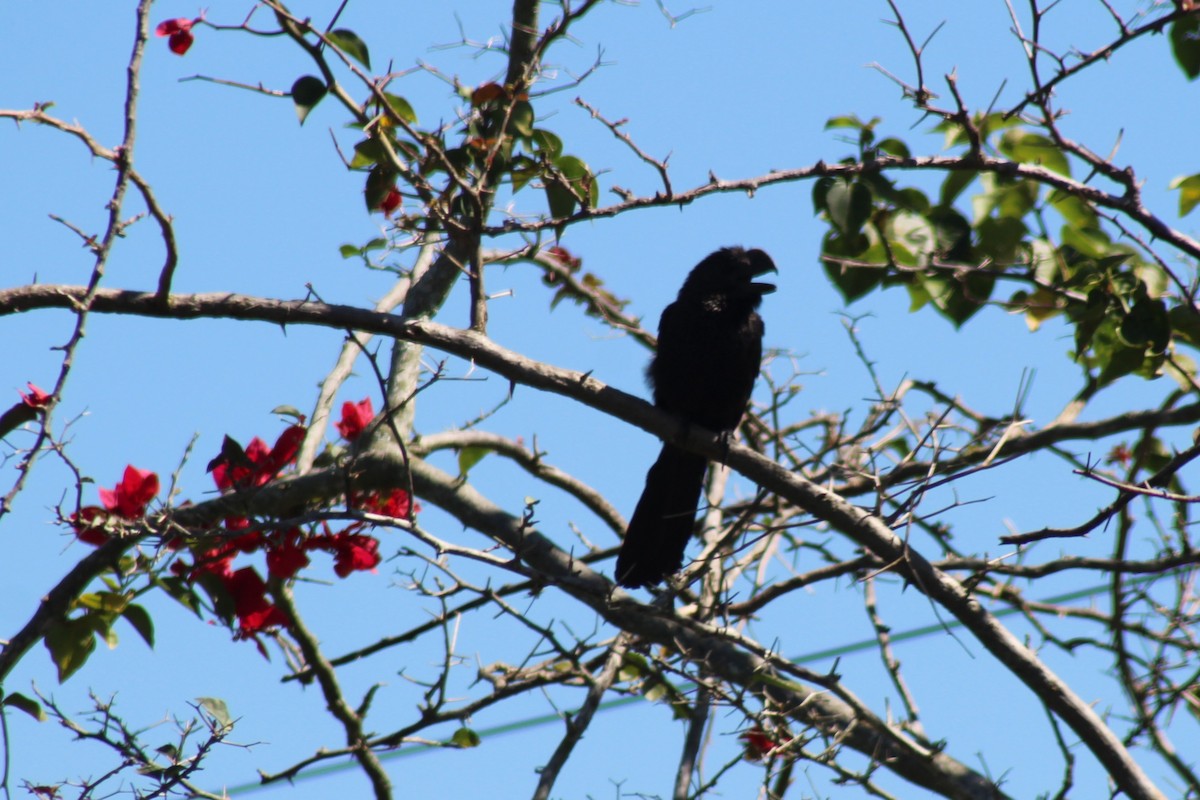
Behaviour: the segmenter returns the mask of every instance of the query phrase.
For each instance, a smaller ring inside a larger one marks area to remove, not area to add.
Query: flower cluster
[[[54,396],[41,389],[31,382],[26,382],[30,391],[27,393],[18,391],[23,403],[27,406],[36,410],[43,410],[47,408],[52,400]]]
[[[740,733],[738,737],[741,741],[743,746],[743,758],[753,763],[777,756],[778,749],[792,742],[792,737],[777,733],[771,734],[758,727]]]
[[[356,403],[349,401],[345,402],[342,407],[342,416],[340,421],[336,423],[336,427],[342,437],[349,442],[355,441],[362,433],[374,417],[373,407],[369,397]]]
[[[85,506],[72,516],[70,522],[77,536],[81,541],[98,546],[104,544],[117,526],[133,522],[144,517],[149,504],[159,491],[159,478],[155,473],[128,465],[121,480],[114,489],[99,488],[101,506]]]
[[[191,29],[203,20],[203,15],[194,19],[178,18],[164,21],[156,27],[155,34],[159,37],[168,37],[168,48],[177,55],[183,56],[194,43],[194,36]]]
[[[170,564],[169,571],[186,586],[200,586],[211,596],[217,615],[231,624],[236,620],[235,638],[257,640],[257,635],[289,624],[285,613],[268,597],[268,584],[255,566],[234,565],[239,557],[262,552],[268,576],[289,581],[310,564],[310,553],[317,551],[332,555],[334,573],[342,579],[357,571],[374,571],[381,562],[378,539],[366,532],[369,526],[358,520],[337,531],[324,521],[305,531],[299,526],[274,527],[238,515],[224,519],[221,534],[206,537],[189,547],[190,561],[182,553]],[[220,452],[207,466],[219,491],[223,494],[250,491],[270,483],[294,463],[308,429],[301,423],[287,427],[271,446],[257,436],[245,447],[226,435]],[[159,478],[152,472],[128,466],[120,483],[113,489],[99,489],[101,506],[87,506],[71,517],[71,523],[79,540],[101,546],[120,526],[144,518],[149,502],[159,493]],[[396,518],[409,518],[418,510],[407,491],[396,489],[385,492],[351,492],[346,506]],[[337,429],[347,442],[358,438],[374,416],[370,399],[345,403]],[[173,548],[182,549],[183,544],[169,543]]]

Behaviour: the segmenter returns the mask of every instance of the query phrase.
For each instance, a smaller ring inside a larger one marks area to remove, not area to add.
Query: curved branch
[[[573,476],[544,462],[541,453],[532,452],[518,444],[500,435],[481,431],[448,431],[441,433],[422,436],[410,446],[410,452],[420,456],[425,456],[435,451],[453,448],[476,447],[487,449],[510,459],[527,472],[551,485],[562,489],[582,503],[602,520],[616,533],[623,534],[627,523],[619,511],[613,507],[601,493]]]
[[[606,579],[570,557],[535,530],[493,504],[468,485],[416,458],[411,463],[416,490],[465,524],[502,542],[557,586],[623,630],[681,653],[686,659],[703,664],[711,674],[760,694],[795,720],[823,731],[836,732],[842,743],[878,761],[911,782],[955,798],[1005,798],[995,784],[944,753],[923,746],[899,734],[860,705],[857,709],[825,689],[815,690],[778,675],[789,668],[775,657],[766,658],[746,648],[747,640],[739,640],[704,623],[663,616],[656,610],[633,600]]]
[[[940,570],[893,533],[884,520],[761,455],[694,426],[680,437],[676,419],[639,399],[604,384],[585,373],[556,368],[500,347],[478,332],[458,330],[424,320],[405,320],[355,308],[299,301],[274,301],[230,294],[175,296],[163,305],[149,294],[108,290],[92,294],[91,310],[177,318],[218,317],[356,328],[378,332],[431,346],[468,359],[513,381],[575,399],[694,452],[723,461],[735,470],[827,523],[882,560],[963,623],[987,649],[1080,736],[1122,790],[1137,800],[1160,800],[1163,796],[1096,712],[977,601],[962,583]],[[596,602],[597,581],[610,585],[540,535],[519,526],[502,540],[521,558],[545,574],[563,576],[560,585],[627,630],[637,615],[613,615],[610,607]],[[69,306],[82,288],[31,286],[0,292],[0,314],[47,305]],[[430,476],[432,468],[413,458],[411,468],[417,492],[436,491],[439,505],[452,502],[460,491],[484,502],[470,487],[461,486],[448,496]],[[492,510],[467,524],[482,530],[506,530],[508,515],[492,506]],[[280,488],[294,491],[302,484],[299,479]],[[177,515],[199,512],[201,506],[178,510]],[[674,630],[666,641],[677,641]]]
[[[881,173],[889,170],[978,171],[995,173],[1005,177],[1029,179],[1100,206],[1118,211],[1136,222],[1155,238],[1162,240],[1193,258],[1200,258],[1200,242],[1171,227],[1144,207],[1135,193],[1113,194],[1061,175],[1039,165],[1019,163],[983,154],[975,155],[908,157],[885,156],[848,164],[828,164],[820,160],[815,165],[786,170],[773,170],[758,176],[724,181],[713,175],[707,183],[668,197],[663,195],[635,197],[616,204],[599,208],[582,207],[572,215],[560,218],[533,220],[508,219],[499,225],[483,227],[484,236],[495,237],[517,232],[531,233],[554,229],[584,220],[611,217],[636,209],[686,205],[711,194],[742,193],[752,194],[761,188],[827,176],[842,177]]]

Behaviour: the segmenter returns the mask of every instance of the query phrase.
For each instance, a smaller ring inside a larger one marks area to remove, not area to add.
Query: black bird
[[[732,432],[741,421],[760,367],[764,326],[756,310],[765,294],[775,291],[773,284],[755,282],[753,278],[776,270],[772,259],[762,250],[731,247],[716,251],[699,263],[687,277],[675,301],[666,307],[660,319],[657,354],[647,368],[647,379],[653,389],[655,406],[713,432]],[[680,568],[700,498],[707,459],[664,442],[660,455],[647,474],[645,488],[632,516],[615,566],[618,584],[633,588],[657,583]]]

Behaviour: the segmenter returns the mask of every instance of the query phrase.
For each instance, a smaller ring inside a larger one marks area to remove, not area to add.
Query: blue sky
[[[658,178],[569,100],[578,95],[625,128],[645,151],[670,160],[676,188],[704,183],[710,170],[724,179],[842,158],[854,149],[822,126],[834,114],[883,115],[882,131],[908,139],[916,152],[938,153],[940,141],[871,62],[911,79],[912,63],[884,2],[778,3],[720,1],[671,28],[654,3],[602,5],[549,54],[565,74],[583,72],[598,56],[605,64],[580,87],[539,100],[538,115],[610,185],[653,193]],[[176,222],[182,255],[175,289],[302,297],[308,282],[327,301],[368,305],[388,289],[390,277],[341,258],[337,247],[379,236],[382,220],[363,211],[360,175],[345,171],[330,141],[353,145],[343,114],[328,99],[299,127],[289,101],[184,78],[201,74],[285,90],[310,67],[284,42],[198,28],[196,46],[182,59],[152,40],[145,65],[136,163]],[[909,314],[903,292],[873,295],[847,309],[818,268],[820,222],[814,221],[808,183],[572,227],[562,242],[652,326],[691,265],[716,247],[734,243],[765,248],[780,266],[779,290],[764,303],[768,345],[798,357],[805,410],[853,408],[873,391],[842,327],[851,313],[886,388],[905,376],[936,379],[940,388],[997,417],[1011,410],[1022,374],[1037,371],[1026,412],[1039,424],[1050,421],[1078,386],[1078,370],[1064,356],[1071,342],[1060,324],[1030,334],[1021,318],[988,309],[959,331],[929,313]],[[282,403],[308,410],[341,342],[338,333],[221,322],[182,323],[93,316],[57,420],[71,422],[71,457],[98,485],[113,486],[127,462],[170,475],[194,435],[197,453],[179,472],[183,496],[200,499],[212,490],[203,468],[224,436],[274,438],[282,426],[269,412]],[[44,652],[30,652],[5,689],[26,692],[31,681],[80,712],[90,688],[142,724],[189,714],[188,699],[222,696],[241,720],[234,738],[255,748],[220,752],[201,781],[214,788],[253,782],[255,767],[276,770],[339,738],[316,692],[277,684],[278,667],[165,602],[153,606],[160,642],[152,653],[126,628],[118,649],[97,653],[81,673],[59,688]],[[128,4],[6,4],[0,6],[0,108],[55,101],[53,113],[83,125],[107,146],[119,142],[124,71],[134,20]],[[52,212],[89,231],[101,229],[113,173],[55,131],[3,123],[0,127],[0,230],[3,285],[82,282],[92,264],[75,235],[46,216]],[[1200,171],[1200,151],[1184,143],[1200,114],[1161,37],[1150,37],[1070,84],[1062,93],[1066,133],[1105,153],[1120,135],[1120,158],[1137,166],[1150,207],[1173,219],[1172,177]],[[1059,775],[1029,759],[1030,745],[1054,747],[1040,709],[1020,699],[966,712],[963,698],[1018,692],[975,643],[935,635],[899,647],[931,732],[952,731],[951,753],[976,768],[1007,772],[1014,797],[1054,790]],[[645,352],[564,304],[552,312],[531,268],[515,267],[489,277],[489,291],[513,295],[492,302],[490,335],[506,347],[641,393]],[[488,429],[537,440],[552,462],[596,486],[628,514],[658,442],[561,399],[522,389]],[[494,79],[504,66],[501,55],[432,46],[499,36],[508,3],[389,3],[351,2],[341,22],[369,42],[375,67],[426,62],[472,86]],[[1011,102],[1024,84],[1024,62],[1002,1],[910,2],[902,6],[919,38],[946,20],[927,52],[928,85],[944,92],[943,75],[955,69],[970,106]],[[618,789],[666,793],[680,736],[663,711],[641,702],[602,713],[557,788],[556,797],[616,797]],[[68,470],[46,458],[0,530],[10,556],[0,561],[0,638],[11,634],[84,549],[49,523],[71,484]],[[959,535],[984,544],[1015,527],[1077,524],[1108,496],[1044,457],[957,486],[964,499],[988,499],[955,513]],[[410,796],[524,796],[561,730],[554,725],[485,739],[480,751],[423,753],[394,761],[393,780]],[[401,590],[387,562],[378,573],[303,589],[322,640],[333,654],[419,620],[428,612]],[[860,640],[871,633],[857,593],[820,591],[790,619],[761,621],[763,636],[788,632],[781,649],[797,656]],[[71,319],[63,313],[0,317],[6,351],[0,392],[53,383]],[[9,719],[13,775],[46,781],[104,769],[108,754],[15,714]],[[517,513],[526,494],[545,495],[538,516],[547,535],[567,542],[574,523],[606,545],[616,543],[583,509],[485,460],[472,476],[492,500]],[[441,384],[422,397],[417,426],[424,433],[459,424],[503,398],[508,384],[494,379]],[[412,708],[402,671],[426,673],[435,654],[414,650],[347,674],[359,690],[384,676],[378,712],[394,723]],[[111,287],[151,288],[162,264],[162,246],[144,221],[119,245],[105,283]],[[1112,34],[1099,3],[1064,0],[1046,22],[1051,41],[1091,50]],[[450,117],[456,104],[446,83],[418,72],[393,85],[427,122]],[[850,686],[876,707],[889,691],[869,650],[838,663]],[[479,619],[464,627],[460,652],[493,660],[503,648],[504,626]],[[928,625],[937,618],[921,599],[894,586],[885,601],[896,629]],[[1166,394],[1161,380],[1117,389],[1086,412],[1096,417]],[[363,791],[354,772],[297,784],[293,798]],[[1052,666],[1087,691],[1103,664],[1049,654]],[[472,722],[479,730],[550,711],[533,699]],[[197,14],[194,4],[165,0],[155,5],[154,21]],[[249,4],[220,3],[207,12],[213,22],[237,23]],[[366,369],[348,383],[342,400],[378,394]],[[1100,796],[1103,777],[1082,763],[1079,796]],[[440,321],[465,323],[465,293],[458,293]],[[1104,553],[1107,541],[1100,537],[1062,546],[1072,552]],[[433,513],[423,522],[451,538],[464,534]],[[747,766],[730,786],[751,792],[758,773]],[[338,4],[312,1],[302,11],[323,20]],[[577,610],[563,609],[563,619],[587,626]],[[5,491],[13,475],[10,462],[0,465]],[[915,186],[935,185],[920,176],[900,176]]]

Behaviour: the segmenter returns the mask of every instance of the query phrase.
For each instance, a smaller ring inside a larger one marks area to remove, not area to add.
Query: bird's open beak
[[[778,273],[773,260],[762,250],[755,249],[746,253],[748,265],[751,269],[750,277],[756,277],[770,273]],[[752,282],[751,287],[753,291],[760,295],[768,294],[774,292],[776,288],[774,284],[766,283]]]
[[[770,283],[756,282],[752,282],[751,286],[754,291],[761,295],[772,293],[776,290],[776,286]],[[771,273],[778,274],[778,271],[773,264],[768,267],[766,267],[757,272],[753,273],[755,277]]]

